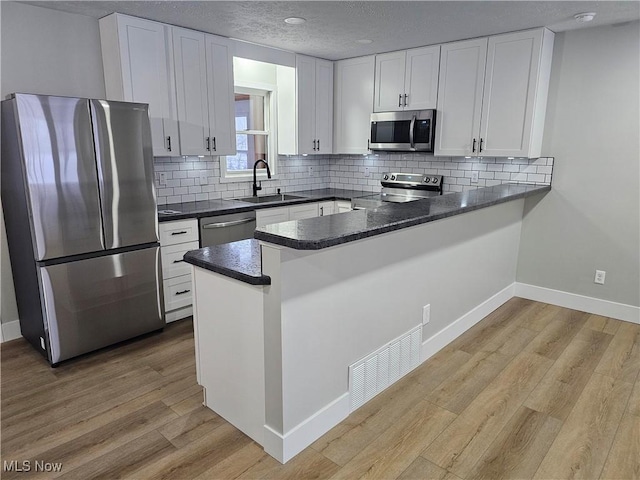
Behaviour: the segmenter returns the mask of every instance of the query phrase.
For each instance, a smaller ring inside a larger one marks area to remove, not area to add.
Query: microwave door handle
[[[412,118],[410,125],[409,135],[410,145],[411,148],[415,148],[414,133],[415,124],[416,120],[415,114]]]

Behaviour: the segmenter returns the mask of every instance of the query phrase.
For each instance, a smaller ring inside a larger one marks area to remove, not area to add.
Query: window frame
[[[265,95],[265,125],[266,129],[263,131],[252,130],[240,131],[240,133],[255,134],[266,134],[268,137],[267,146],[269,168],[273,179],[277,178],[278,171],[277,152],[277,113],[277,94],[275,85],[250,82],[239,82],[234,85],[234,99],[236,93],[242,94]],[[240,182],[245,182],[253,179],[253,172],[251,169],[241,170],[227,170],[227,156],[220,156],[221,183]],[[256,178],[259,180],[267,180],[266,169],[257,170]],[[234,140],[238,132],[236,131],[234,135]]]

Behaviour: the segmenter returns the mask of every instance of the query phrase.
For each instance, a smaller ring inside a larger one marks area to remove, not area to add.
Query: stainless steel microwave
[[[371,115],[371,132],[370,149],[384,151],[414,151],[433,152],[435,128],[435,110],[410,111],[375,113]]]

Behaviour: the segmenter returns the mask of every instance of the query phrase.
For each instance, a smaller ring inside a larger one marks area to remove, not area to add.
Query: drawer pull
[[[248,218],[234,221],[214,223],[206,224],[202,226],[203,229],[207,229],[222,228],[237,225],[243,224],[255,221],[255,217],[250,217],[252,218]]]
[[[185,231],[180,231],[178,232],[172,232],[171,235],[179,235],[186,234],[189,232]]]
[[[186,289],[188,290],[179,291],[174,294],[176,295],[180,295],[185,294],[191,291],[189,290],[191,289]]]
[[[174,260],[173,263],[175,264],[184,262],[184,260]]]

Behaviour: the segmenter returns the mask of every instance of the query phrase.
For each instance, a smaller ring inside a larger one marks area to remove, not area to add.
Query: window
[[[252,175],[254,163],[261,159],[269,163],[271,172],[275,174],[275,155],[273,145],[273,137],[270,127],[271,110],[272,106],[272,91],[235,86],[235,113],[236,143],[237,151],[236,155],[224,157],[222,164],[223,176],[227,178],[238,178]],[[257,171],[266,177],[266,169],[263,163],[259,163]]]

